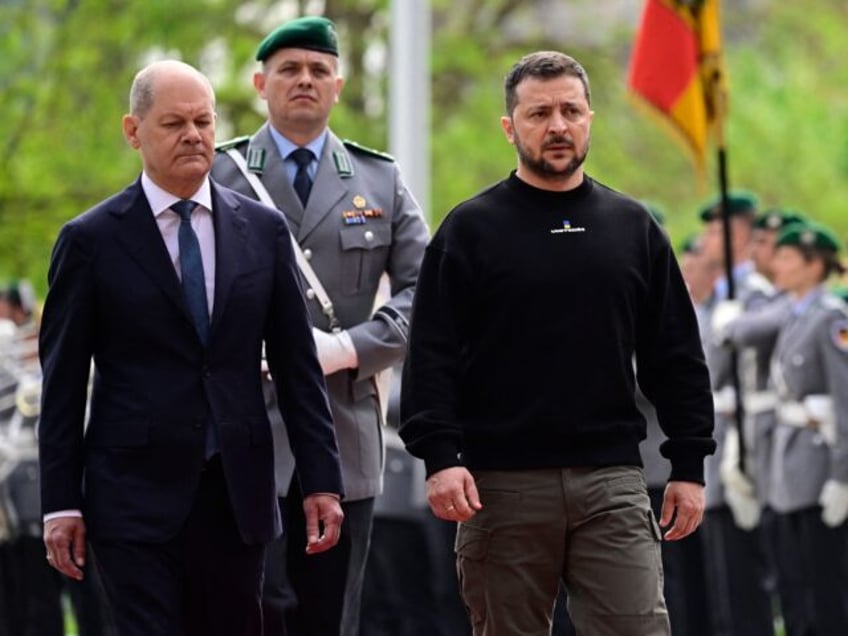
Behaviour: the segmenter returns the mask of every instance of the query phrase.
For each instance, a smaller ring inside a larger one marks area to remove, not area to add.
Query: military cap
[[[734,191],[727,194],[728,216],[753,216],[756,212],[758,201],[755,195],[746,191]],[[699,215],[701,220],[705,223],[722,218],[721,197],[717,197],[702,208]]]
[[[807,220],[805,216],[801,213],[796,211],[772,208],[758,215],[754,221],[754,227],[758,229],[769,230],[780,230],[784,227],[794,223],[803,222]]]
[[[273,53],[282,48],[297,48],[317,51],[338,56],[338,40],[333,22],[326,18],[318,16],[306,16],[289,21],[280,26],[266,36],[257,49],[256,57],[257,61],[266,61]]]
[[[848,285],[838,285],[830,290],[832,294],[836,296],[844,301],[848,304]]]
[[[685,238],[680,244],[678,249],[679,253],[684,254],[688,253],[695,254],[699,253],[701,249],[701,235],[696,233],[697,234],[692,234]]]
[[[839,240],[832,230],[818,223],[810,221],[792,223],[782,229],[776,240],[776,246],[801,246],[812,247],[821,250],[839,251],[841,247]]]

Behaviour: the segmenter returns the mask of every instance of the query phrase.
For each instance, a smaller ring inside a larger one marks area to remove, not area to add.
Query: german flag
[[[710,133],[720,133],[718,126],[725,111],[726,79],[722,61],[719,10],[719,0],[646,0],[640,26],[636,38],[630,68],[628,87],[633,93],[663,120],[668,123],[677,136],[683,140],[699,168],[704,167]]]

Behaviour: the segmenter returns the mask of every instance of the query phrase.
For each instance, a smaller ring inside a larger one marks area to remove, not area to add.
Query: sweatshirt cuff
[[[414,450],[411,450],[412,454],[423,458],[425,463],[426,477],[428,478],[433,474],[447,468],[464,465],[457,440],[449,437],[436,440],[429,440],[424,444],[418,444]]]
[[[704,473],[704,457],[697,458],[676,458],[670,461],[672,465],[668,481],[681,481],[698,483],[705,486]]]

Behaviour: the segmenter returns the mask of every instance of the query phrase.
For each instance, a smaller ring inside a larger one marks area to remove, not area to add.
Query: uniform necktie
[[[197,204],[190,200],[180,200],[172,205],[171,209],[179,215],[181,220],[178,235],[180,266],[183,292],[187,307],[196,327],[201,342],[206,345],[208,340],[209,324],[209,316],[204,273],[199,241],[191,225],[191,213]]]
[[[293,159],[297,165],[297,171],[293,182],[294,188],[298,195],[304,207],[306,206],[312,185],[312,180],[309,175],[308,168],[314,158],[312,151],[306,148],[300,147],[291,152],[289,157]]]

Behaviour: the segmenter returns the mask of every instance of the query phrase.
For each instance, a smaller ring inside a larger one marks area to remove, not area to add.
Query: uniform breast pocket
[[[340,284],[342,293],[346,295],[353,295],[376,289],[384,269],[391,240],[391,229],[388,225],[364,224],[356,226],[342,228],[340,232],[341,252]]]

